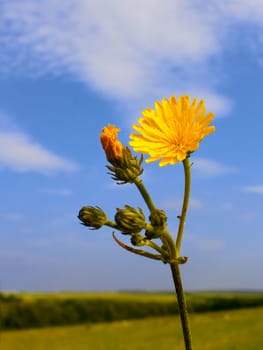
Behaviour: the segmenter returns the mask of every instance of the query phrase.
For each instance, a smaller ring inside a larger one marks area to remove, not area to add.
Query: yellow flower
[[[147,154],[151,157],[146,159],[146,163],[160,160],[159,166],[164,166],[168,164],[174,164],[185,159],[190,153],[195,151],[199,146],[200,141],[206,136],[215,131],[215,126],[209,126],[215,114],[211,112],[206,115],[205,101],[201,100],[198,104],[195,97],[190,104],[190,96],[180,96],[177,100],[175,95],[168,99],[164,99],[155,103],[155,109],[148,108],[142,112],[143,117],[138,119],[139,125],[133,125],[133,129],[139,133],[130,135],[131,140],[129,144],[133,147],[134,151]]]
[[[102,146],[106,154],[107,159],[110,163],[111,162],[118,158],[122,157],[123,150],[123,146],[121,142],[118,140],[117,136],[120,129],[115,127],[115,126],[110,124],[106,127],[102,128],[102,134],[100,134],[100,138]]]

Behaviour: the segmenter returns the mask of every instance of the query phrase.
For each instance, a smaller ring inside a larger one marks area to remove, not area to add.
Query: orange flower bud
[[[108,161],[111,162],[118,158],[122,157],[123,150],[123,146],[121,142],[119,141],[117,137],[118,133],[120,130],[120,128],[116,128],[114,125],[109,124],[108,127],[101,128],[103,133],[100,136],[101,143],[106,155]]]

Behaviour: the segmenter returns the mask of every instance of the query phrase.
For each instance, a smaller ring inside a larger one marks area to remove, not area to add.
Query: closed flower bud
[[[106,215],[102,209],[98,207],[86,206],[85,206],[80,209],[78,217],[82,222],[82,224],[93,229],[98,229],[102,227],[108,220]]]
[[[117,136],[120,129],[115,127],[116,126],[108,124],[108,127],[104,127],[102,130],[103,133],[100,136],[101,143],[105,152],[107,159],[110,163],[114,163],[114,161],[120,157],[122,157],[122,153],[123,147],[122,143],[118,140]]]
[[[154,209],[156,210],[152,211],[149,217],[150,222],[153,227],[157,227],[164,228],[166,226],[167,220],[166,213],[162,210],[158,209]]]
[[[133,156],[129,148],[125,147],[122,151],[122,157],[116,158],[110,163],[113,164],[106,167],[109,169],[113,179],[114,180],[118,181],[118,184],[133,183],[135,182],[136,178],[137,178],[143,173],[143,169],[141,166],[143,160],[143,156],[142,155],[138,161],[137,156]]]
[[[137,156],[133,156],[129,148],[124,146],[118,139],[118,133],[120,129],[114,126],[109,124],[108,127],[104,127],[100,136],[101,143],[105,152],[107,160],[112,164],[107,166],[113,179],[117,181],[120,184],[130,183],[134,183],[135,179],[142,174],[143,170],[141,166],[143,159],[142,155],[138,161]]]
[[[131,236],[131,240],[130,240],[132,245],[137,246],[145,246],[145,239],[142,235],[136,234]]]
[[[145,228],[146,224],[145,221],[145,217],[143,212],[141,208],[137,210],[131,206],[125,205],[125,209],[121,209],[117,208],[117,212],[115,215],[115,221],[118,227],[118,228],[122,233],[127,234],[138,233]]]

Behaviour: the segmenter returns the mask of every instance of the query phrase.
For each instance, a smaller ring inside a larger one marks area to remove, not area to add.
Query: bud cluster
[[[141,208],[137,209],[126,204],[123,208],[118,208],[114,218],[116,222],[109,221],[104,211],[99,207],[85,206],[80,209],[78,217],[82,224],[94,230],[98,229],[105,225],[109,226],[118,230],[123,234],[131,236],[131,243],[136,246],[142,246],[146,244],[146,241],[161,237],[164,229],[166,229],[167,218],[164,210],[156,209],[150,213],[149,219],[150,223],[145,222],[145,216]],[[145,230],[145,234],[141,236],[140,232]]]

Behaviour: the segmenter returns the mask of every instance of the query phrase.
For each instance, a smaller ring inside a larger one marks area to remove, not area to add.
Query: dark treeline
[[[57,298],[53,296],[46,298],[34,298],[27,299],[15,294],[8,294],[0,293],[0,329],[20,329],[64,325],[68,325],[101,322],[108,322],[120,320],[151,317],[156,316],[173,315],[178,312],[176,303],[169,301],[147,301],[134,298],[129,300],[102,298],[97,299],[84,296],[80,298],[69,297],[61,298]],[[252,295],[240,294],[226,295],[222,294],[214,295],[201,295],[189,294],[188,298],[189,312],[201,312],[225,310],[240,308],[263,306],[263,295]]]

